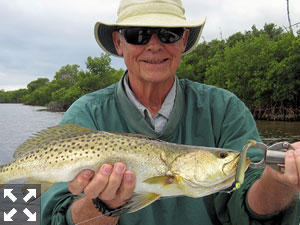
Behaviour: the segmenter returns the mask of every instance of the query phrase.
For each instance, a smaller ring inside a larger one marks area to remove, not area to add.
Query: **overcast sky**
[[[115,22],[119,0],[0,0],[0,90],[13,90],[26,87],[29,82],[41,77],[46,77],[52,80],[56,72],[63,66],[69,64],[79,64],[81,69],[85,70],[85,62],[88,56],[99,57],[103,52],[98,46],[94,38],[93,29],[96,21]],[[250,30],[254,23],[258,29],[262,29],[265,23],[274,23],[279,26],[288,26],[286,6],[286,0],[189,0],[182,0],[188,19],[207,17],[207,21],[203,33],[203,38],[207,41],[214,39],[225,39],[236,32]],[[290,12],[292,24],[300,22],[300,0],[290,0]],[[112,67],[117,69],[125,67],[121,59],[112,57]],[[293,26],[294,30],[299,30],[300,26]]]

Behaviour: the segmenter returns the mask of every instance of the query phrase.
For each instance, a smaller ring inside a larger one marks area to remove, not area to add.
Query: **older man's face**
[[[150,82],[155,83],[166,83],[166,85],[174,81],[174,76],[181,60],[181,56],[185,49],[188,37],[189,32],[190,31],[186,30],[181,39],[174,43],[170,44],[165,44],[159,40],[156,34],[153,34],[149,42],[145,45],[135,45],[127,43],[123,36],[120,36],[117,32],[113,33],[114,41],[117,51],[119,55],[124,57],[124,60],[127,67],[130,78],[130,80],[135,79],[141,84]]]

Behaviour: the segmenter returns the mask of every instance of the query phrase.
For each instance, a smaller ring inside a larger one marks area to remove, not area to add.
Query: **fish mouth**
[[[234,164],[230,171],[230,175],[231,174],[229,178],[224,180],[223,182],[225,182],[229,180],[230,179],[235,176],[236,171],[238,167],[239,162],[241,155],[242,154],[238,154],[234,159],[229,162],[227,162],[227,163],[223,165],[222,170],[222,174],[223,172],[224,176],[228,176],[228,174],[226,174],[224,170],[226,165],[227,165],[233,162],[234,160]],[[246,160],[246,167],[244,172],[246,172],[246,171],[248,168],[251,162],[251,160],[252,159],[248,158]],[[221,181],[220,183],[222,183]]]
[[[176,173],[173,174],[175,178],[175,179],[179,185],[187,185],[193,188],[205,187],[206,188],[214,188],[217,186],[223,186],[228,184],[230,187],[233,182],[234,182],[236,171],[240,157],[241,154],[237,154],[234,158],[227,162],[223,164],[221,169],[223,176],[222,178],[220,177],[213,182],[209,181],[197,181],[193,179],[187,179],[183,177]],[[229,166],[230,166],[229,169],[225,167]]]
[[[205,189],[211,191],[206,191],[212,193],[231,187],[235,180],[236,171],[238,167],[238,163],[240,159],[241,154],[237,154],[233,159],[225,163],[222,167],[223,178],[220,177],[213,182],[201,182],[194,180],[186,179],[178,174],[176,173],[173,174],[175,178],[175,179],[182,190],[190,196],[195,196],[199,197],[203,194],[199,193]],[[246,170],[250,164],[250,159],[247,159],[247,163]],[[229,166],[231,166],[229,168],[225,168]]]
[[[235,179],[235,175],[233,173],[233,175],[222,180],[218,180],[217,182],[208,184],[200,183],[202,184],[197,184],[189,180],[187,180],[183,178],[178,175],[176,176],[175,174],[175,179],[180,188],[185,194],[185,195],[196,198],[201,197],[218,192],[218,191],[223,190],[230,187],[233,183]]]
[[[235,161],[234,165],[231,170],[232,171],[230,171],[232,175],[229,176],[227,180],[226,178],[223,182],[220,182],[220,184],[224,184],[230,180],[233,179],[234,182],[235,178],[235,174],[238,167],[239,162],[241,155],[240,153],[239,155],[237,155],[234,159],[227,163],[223,165],[222,171],[225,176],[227,176],[227,175],[224,171],[224,167],[228,164],[233,162],[234,161]],[[248,168],[251,162],[251,159],[248,157],[246,160],[246,164],[245,171],[242,172],[246,172],[246,171]]]
[[[240,157],[241,157],[241,154],[237,154],[232,160],[226,163],[222,166],[222,172],[224,176],[228,176],[230,174],[226,174],[225,169],[225,168],[228,164],[232,164],[234,161],[234,164],[230,171],[232,173],[234,173],[236,171]]]
[[[217,180],[217,181],[212,183],[210,182],[198,182],[189,180],[184,178],[177,174],[174,174],[175,179],[177,183],[181,186],[183,186],[187,185],[191,187],[196,189],[200,187],[203,188],[215,188],[219,186],[220,185],[222,186],[228,184],[228,188],[234,182],[235,178],[235,174],[233,171],[233,173],[223,179]]]
[[[222,172],[225,177],[223,178],[225,179],[220,179],[213,183],[206,183],[202,182],[201,185],[201,186],[209,188],[209,187],[213,187],[221,185],[221,186],[226,185],[231,186],[235,179],[236,172],[240,158],[241,154],[238,154],[231,160],[226,163],[222,166]],[[199,187],[199,183],[193,182],[183,179],[185,182],[194,187]],[[228,171],[230,172],[228,173],[225,172],[225,167],[232,164],[233,164],[232,168]],[[250,164],[250,159],[247,159],[247,169]]]

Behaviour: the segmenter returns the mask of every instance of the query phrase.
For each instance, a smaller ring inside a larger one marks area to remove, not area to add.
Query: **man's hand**
[[[300,191],[300,142],[295,143],[291,145],[296,149],[287,151],[285,159],[285,172],[282,174],[268,167],[265,172],[270,176],[283,185],[284,185],[288,186],[291,190],[292,191]]]
[[[287,208],[298,196],[300,189],[300,142],[297,142],[292,145],[297,150],[291,150],[287,151],[285,159],[285,172],[283,173],[278,172],[267,166],[264,171],[261,178],[255,182],[249,191],[248,198],[249,205],[253,211],[259,214],[269,214]]]
[[[72,194],[79,194],[83,192],[90,199],[98,197],[100,199],[110,208],[116,208],[124,204],[126,200],[130,198],[133,193],[135,186],[135,176],[133,172],[126,170],[126,165],[120,162],[118,162],[113,165],[109,164],[103,164],[100,168],[96,173],[91,170],[85,170],[79,173],[74,180],[69,183],[69,189]]]

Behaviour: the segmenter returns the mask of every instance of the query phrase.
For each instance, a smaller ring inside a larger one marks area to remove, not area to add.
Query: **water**
[[[12,161],[13,159],[12,155],[16,148],[28,138],[39,131],[50,126],[57,125],[64,113],[57,113],[42,111],[44,107],[37,107],[27,106],[20,104],[0,104],[0,165]],[[23,211],[25,206],[31,213],[36,212],[36,222],[26,222],[29,225],[35,225],[39,224],[40,218],[40,214],[39,210],[40,206],[40,198],[32,202],[24,204],[22,186],[18,186],[19,188],[15,186],[4,186],[4,188],[9,188],[13,189],[13,193],[17,199],[13,204],[9,198],[1,200],[0,209],[0,225],[4,220],[4,212],[8,214],[13,207],[18,212],[12,217],[13,221],[12,223],[16,225],[24,225],[28,218]],[[2,198],[4,189],[0,189],[0,200]],[[15,181],[14,183],[20,183]]]
[[[300,141],[300,132],[299,130],[300,126],[300,122],[293,122],[273,121],[256,121],[259,132],[262,139],[264,143],[268,144],[272,144],[281,141],[287,141],[291,143],[298,141]]]
[[[27,139],[34,134],[43,129],[58,124],[62,117],[63,113],[56,112],[40,111],[46,108],[40,107],[27,106],[20,104],[0,104],[0,165],[13,160],[12,156],[17,147],[21,144]]]

